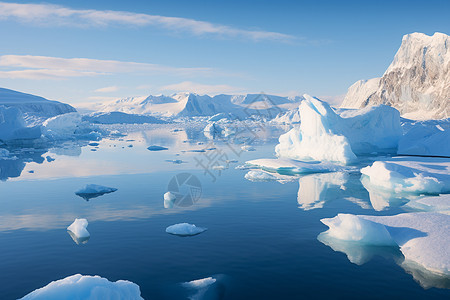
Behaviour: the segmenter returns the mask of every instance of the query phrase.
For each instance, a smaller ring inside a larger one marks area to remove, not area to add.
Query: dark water
[[[343,252],[335,251],[317,239],[318,235],[327,229],[319,220],[341,213],[389,215],[405,212],[400,202],[372,203],[368,193],[360,183],[358,173],[344,174],[336,173],[304,176],[283,184],[278,182],[252,182],[243,178],[247,171],[233,168],[249,159],[271,157],[275,141],[271,140],[256,145],[257,151],[236,154],[223,143],[216,143],[216,147],[227,151],[229,158],[240,161],[223,171],[212,170],[215,180],[196,165],[195,157],[202,160],[204,154],[180,151],[207,147],[208,142],[201,138],[192,138],[183,131],[175,133],[163,130],[134,133],[120,140],[103,140],[96,151],[91,151],[91,146],[78,147],[71,144],[64,149],[46,149],[41,157],[51,156],[55,161],[23,159],[24,166],[3,168],[4,177],[12,177],[0,183],[0,299],[16,299],[51,282],[74,274],[99,275],[111,281],[126,279],[139,285],[144,299],[185,299],[195,293],[183,287],[180,283],[212,276],[218,280],[203,296],[212,299],[441,299],[450,298],[450,290],[436,287],[448,287],[448,279],[435,278],[401,267],[403,258],[398,249],[386,247],[360,248],[363,258],[356,264],[351,262]],[[163,196],[171,178],[181,172],[188,172],[198,177],[202,185],[202,196],[192,207],[164,209]],[[76,218],[88,218],[91,237],[86,244],[77,245],[65,230]],[[73,193],[89,182],[119,188],[116,192],[86,201]],[[166,226],[186,222],[209,228],[205,233],[192,237],[178,237],[165,233]],[[149,152],[145,147],[155,144],[169,147],[169,151]],[[187,163],[174,164],[165,160],[180,159]]]

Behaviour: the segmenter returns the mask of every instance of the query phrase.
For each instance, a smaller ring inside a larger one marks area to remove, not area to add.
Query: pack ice
[[[377,152],[396,152],[399,140],[402,135],[399,112],[395,109],[384,105],[356,110],[343,111],[339,116],[327,103],[307,95],[304,95],[305,100],[300,103],[299,110],[301,121],[301,125],[280,136],[279,143],[275,149],[277,156],[303,160],[315,160],[336,162],[347,164],[356,160],[356,155]]]
[[[53,281],[44,287],[37,289],[20,299],[23,300],[54,300],[67,299],[65,300],[78,299],[103,300],[105,299],[116,300],[126,299],[133,300],[142,300],[139,286],[132,282],[124,280],[119,280],[115,282],[111,282],[106,279],[99,276],[92,276],[77,274],[55,281]]]
[[[431,272],[447,276],[450,275],[450,216],[445,214],[430,212],[421,212],[417,213],[407,213],[391,216],[372,216],[345,214],[339,214],[333,218],[322,219],[321,222],[328,226],[329,230],[321,234],[321,239],[325,239],[330,238],[349,242],[357,244],[383,246],[398,246],[404,256],[405,260],[404,264],[414,265],[418,265]]]

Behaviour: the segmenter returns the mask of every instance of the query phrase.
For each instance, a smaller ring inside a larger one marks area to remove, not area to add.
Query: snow
[[[166,192],[164,195],[164,208],[173,208],[174,204],[174,202],[176,199],[176,195],[170,192]]]
[[[399,141],[398,154],[407,155],[436,156],[441,156],[450,157],[450,128],[444,128],[439,125],[425,125],[419,124],[412,127]]]
[[[260,168],[264,170],[281,173],[296,174],[303,174],[314,173],[329,172],[347,170],[351,169],[342,166],[327,162],[319,162],[315,161],[305,162],[292,159],[284,158],[279,158],[277,159],[261,159],[251,160],[246,162],[247,165]]]
[[[130,300],[144,300],[140,295],[140,290],[139,286],[129,281],[123,280],[119,280],[115,282],[111,282],[106,279],[99,276],[93,276],[77,274],[55,281],[53,281],[44,287],[37,289],[20,299],[23,300],[59,300],[63,299],[67,300],[76,299],[102,300],[106,299],[115,300],[129,299]]]
[[[79,239],[89,238],[90,236],[89,232],[87,231],[88,221],[85,219],[78,219],[78,218],[66,229],[71,232]]]
[[[368,245],[388,246],[397,245],[403,254],[407,263],[413,263],[421,266],[431,272],[448,276],[450,273],[450,215],[431,212],[421,212],[419,213],[407,213],[391,216],[368,216],[345,214],[338,214],[337,217],[320,220],[330,228],[322,235],[345,241]]]
[[[129,114],[122,112],[97,112],[86,116],[83,116],[82,119],[89,122],[99,124],[143,124],[147,123],[158,124],[162,124],[167,123],[162,120],[155,117],[143,115],[135,114]]]
[[[450,65],[450,36],[437,32],[431,36],[420,33],[414,33],[403,36],[402,43],[391,64],[381,78],[376,78],[365,82],[361,80],[350,87],[343,103],[342,107],[362,108],[361,107],[383,104],[389,105],[399,110],[403,116],[408,118],[425,119],[433,118],[435,119],[446,118],[450,116],[448,101],[450,97],[450,79],[448,72]]]
[[[117,191],[117,189],[115,188],[100,185],[94,184],[87,184],[86,186],[82,188],[75,192],[75,194],[87,200],[98,197],[105,194],[110,193]]]
[[[373,188],[392,193],[438,194],[441,193],[450,193],[450,160],[445,158],[413,157],[395,157],[388,160],[376,161],[370,166],[361,169],[363,183]]]
[[[166,228],[166,232],[174,235],[183,236],[192,236],[197,235],[207,230],[207,228],[197,227],[196,225],[187,223],[180,223],[178,224],[172,225]]]
[[[153,146],[149,146],[147,149],[150,151],[157,151],[168,150],[168,148],[161,146],[155,145],[151,145]]]
[[[356,154],[366,154],[376,152],[395,152],[402,133],[398,111],[387,106],[379,106],[360,110],[346,111],[339,115],[326,103],[308,95],[304,95],[305,100],[301,102],[299,109],[302,121],[301,125],[280,136],[279,143],[275,149],[277,156],[303,160],[316,160],[337,162],[347,164],[356,161]]]
[[[41,137],[41,129],[39,126],[29,127],[26,126],[22,113],[17,107],[10,107],[0,106],[0,140],[3,141],[19,140],[32,139],[36,139]]]

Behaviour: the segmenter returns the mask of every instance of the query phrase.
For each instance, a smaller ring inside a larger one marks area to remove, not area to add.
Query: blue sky
[[[169,1],[54,1],[49,1],[0,2],[0,87],[15,89],[74,104],[79,103],[104,101],[119,97],[190,91],[202,94],[262,92],[284,95],[290,95],[306,93],[321,97],[344,95],[349,86],[357,80],[381,76],[392,60],[404,34],[415,32],[431,34],[437,31],[450,34],[450,0],[413,1],[313,1]]]

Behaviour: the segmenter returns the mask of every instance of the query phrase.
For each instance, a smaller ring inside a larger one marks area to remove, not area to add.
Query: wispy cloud
[[[119,90],[119,87],[115,86],[107,86],[109,87],[105,87],[94,90],[94,92],[101,93],[108,93],[115,92]]]
[[[207,94],[212,95],[222,93],[236,93],[244,91],[242,88],[235,87],[228,85],[210,85],[197,83],[188,81],[183,82],[164,86],[160,88],[161,91],[182,92],[189,92],[201,94]]]
[[[10,19],[22,22],[44,25],[49,25],[86,27],[99,26],[125,25],[141,27],[148,26],[153,26],[162,28],[170,31],[183,32],[198,36],[209,35],[222,37],[250,39],[256,41],[268,40],[275,41],[291,41],[298,38],[292,35],[275,32],[259,30],[249,30],[192,19],[145,14],[121,11],[99,10],[85,10],[73,9],[63,6],[47,4],[32,4],[10,3],[0,2],[0,19]]]
[[[62,79],[72,77],[96,76],[120,73],[141,73],[145,75],[158,74],[165,73],[180,76],[207,75],[212,75],[215,71],[210,68],[180,68],[155,64],[132,62],[126,62],[111,60],[105,60],[82,58],[63,58],[42,56],[20,55],[4,55],[0,57],[0,68],[5,69],[0,71],[0,78],[10,78],[14,79],[18,78],[27,79]]]

